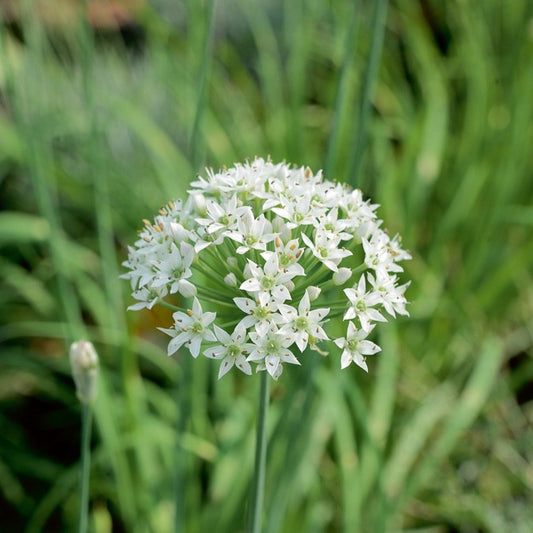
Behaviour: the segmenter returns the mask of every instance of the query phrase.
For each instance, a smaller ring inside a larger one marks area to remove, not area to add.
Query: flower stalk
[[[91,342],[82,340],[72,344],[69,351],[69,355],[77,396],[81,404],[81,445],[80,449],[81,463],[79,499],[78,526],[78,533],[86,533],[88,529],[88,518],[89,496],[91,451],[90,447],[92,420],[92,405],[96,397],[99,366],[98,356]]]
[[[252,482],[252,495],[250,511],[249,529],[250,533],[260,533],[261,527],[264,492],[267,445],[267,434],[266,430],[267,420],[267,414],[269,402],[269,381],[267,372],[262,372],[261,376],[258,409],[256,440],[254,475]]]
[[[78,516],[78,533],[86,533],[88,529],[88,515],[89,493],[90,474],[91,452],[90,448],[92,417],[92,409],[90,404],[82,404],[81,409],[82,428],[81,431],[81,475],[79,497],[80,502]]]

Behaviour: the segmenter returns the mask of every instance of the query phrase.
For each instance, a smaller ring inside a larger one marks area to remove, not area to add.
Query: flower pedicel
[[[308,168],[293,168],[284,163],[277,164],[259,158],[219,172],[210,171],[192,183],[188,200],[172,202],[160,210],[153,223],[146,220],[135,247],[129,247],[128,259],[124,264],[130,271],[122,276],[130,281],[136,303],[130,309],[151,308],[158,303],[177,303],[176,295],[193,298],[192,310],[176,308],[172,328],[159,328],[171,337],[168,347],[169,356],[185,346],[195,358],[201,354],[221,361],[219,378],[234,367],[247,374],[265,369],[275,380],[282,373],[284,363],[300,364],[297,356],[307,348],[325,354],[318,344],[330,341],[324,326],[329,319],[342,316],[345,322],[345,335],[331,340],[340,350],[342,368],[353,362],[367,371],[365,356],[379,352],[381,347],[366,339],[377,323],[387,321],[385,316],[408,315],[404,293],[409,283],[399,284],[397,273],[403,271],[399,261],[410,259],[410,255],[400,247],[399,237],[390,238],[375,213],[377,206],[363,199],[361,191],[323,179],[321,172],[315,174]]]

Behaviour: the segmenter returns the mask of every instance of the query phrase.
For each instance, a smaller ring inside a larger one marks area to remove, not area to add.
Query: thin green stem
[[[218,298],[212,297],[213,293],[205,289],[197,287],[197,293],[201,296],[203,300],[208,301],[214,304],[234,309],[235,305],[232,300],[230,301],[225,301]]]
[[[243,280],[242,270],[237,267],[233,267],[230,263],[226,262],[228,257],[235,256],[236,252],[236,248],[233,245],[233,240],[228,238],[223,241],[227,248],[227,255],[223,256],[219,249],[219,247],[217,246],[210,247],[206,249],[210,254],[213,259],[220,261],[220,265],[223,265],[229,269],[233,273],[234,273],[237,279]]]
[[[261,378],[258,411],[256,441],[254,476],[252,488],[252,501],[249,528],[249,533],[260,533],[262,514],[265,475],[267,442],[266,433],[266,422],[269,400],[269,381],[270,377],[267,371],[262,371]]]
[[[359,103],[358,117],[353,151],[349,169],[348,181],[354,186],[360,186],[359,174],[362,160],[362,155],[365,145],[367,124],[373,88],[377,75],[383,42],[386,18],[387,6],[387,0],[375,0],[372,19],[372,39],[370,51],[366,69],[364,74],[363,81]]]
[[[88,511],[90,468],[90,442],[91,434],[92,412],[91,406],[87,404],[82,404],[81,456],[81,469],[80,492],[79,504],[78,525],[78,533],[86,533],[88,528]]]
[[[170,304],[167,302],[163,300],[159,300],[156,305],[160,305],[169,309],[176,311],[181,311],[186,313],[187,311],[187,309],[182,307],[180,307]]]
[[[181,438],[186,430],[191,408],[189,398],[189,389],[187,385],[191,377],[190,359],[184,356],[181,367],[182,372],[178,383],[177,392],[177,402],[180,409],[176,430],[177,437],[176,442],[175,472],[174,485],[174,500],[175,504],[174,515],[174,533],[184,533],[186,530],[185,523],[186,523],[184,510],[185,506],[187,471],[187,455],[182,447]]]
[[[219,279],[215,276],[220,276],[220,271],[215,270],[207,261],[203,263],[207,268],[197,263],[193,266],[193,268],[204,275],[208,279],[212,281],[218,285],[217,293],[222,294],[228,298],[232,298],[241,293],[236,293],[236,294],[231,291],[232,287]],[[213,271],[210,274],[209,270]]]

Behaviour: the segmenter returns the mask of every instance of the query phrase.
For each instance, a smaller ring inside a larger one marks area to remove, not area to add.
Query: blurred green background
[[[381,206],[378,213],[392,233],[399,232],[414,258],[406,267],[411,317],[377,328],[383,352],[371,361],[368,376],[354,367],[340,372],[336,356],[313,362],[315,353],[300,368],[288,369],[272,388],[264,532],[530,533],[533,529],[533,236],[533,5],[529,0],[483,1],[393,0],[388,6],[382,54],[366,123],[361,120],[361,100],[373,34],[373,10],[387,2],[226,0],[211,1],[88,1],[86,17],[79,2],[1,1],[0,64],[0,530],[31,533],[75,530],[79,465],[79,411],[68,364],[68,343],[83,337],[95,342],[102,364],[93,440],[91,523],[94,532],[171,532],[176,456],[186,485],[180,501],[184,532],[244,532],[249,480],[252,472],[257,379],[230,375],[216,383],[211,360],[193,360],[187,391],[190,418],[176,445],[181,360],[165,356],[166,336],[154,329],[171,321],[167,311],[125,312],[131,301],[128,284],[117,279],[135,233],[167,200],[185,197],[188,183],[206,165],[218,168],[256,155],[326,170],[326,178],[353,182]],[[356,157],[361,128],[367,132],[361,159]]]

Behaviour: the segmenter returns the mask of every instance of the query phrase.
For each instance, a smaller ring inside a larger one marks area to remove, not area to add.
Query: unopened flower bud
[[[183,225],[177,222],[170,222],[169,227],[170,227],[170,231],[176,242],[183,242],[187,237],[189,233],[183,226]]]
[[[196,193],[192,195],[196,213],[201,216],[205,216],[207,212],[206,200],[205,199],[204,195],[200,193]]]
[[[191,297],[196,296],[197,292],[197,289],[195,285],[187,280],[180,280],[179,285],[179,293],[183,296],[187,298]]]
[[[237,268],[238,264],[238,262],[237,258],[231,256],[227,258],[227,262],[229,266],[233,268]]]
[[[333,281],[335,285],[341,285],[347,281],[351,276],[353,271],[349,268],[343,267],[338,269],[338,271],[333,274]]]
[[[69,355],[73,377],[76,386],[77,396],[81,403],[88,404],[92,403],[96,395],[98,374],[98,356],[91,342],[83,340],[72,344],[69,351]]]
[[[243,270],[243,274],[245,279],[248,279],[254,276],[250,268],[250,265],[247,263],[244,268]]]
[[[309,296],[310,301],[313,301],[317,299],[320,294],[321,290],[319,287],[313,286],[309,286],[306,290]]]
[[[237,285],[237,280],[235,274],[231,273],[230,273],[224,277],[224,282],[228,285],[232,287],[236,287]]]
[[[279,234],[279,236],[283,242],[288,242],[291,238],[291,230],[287,226],[284,220],[277,215],[272,222],[273,231]]]

